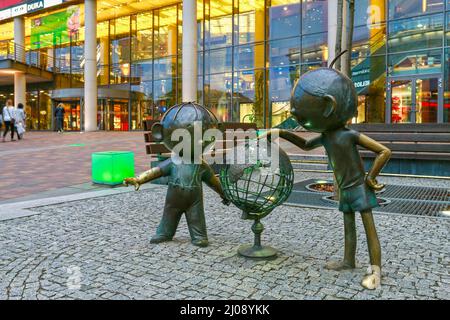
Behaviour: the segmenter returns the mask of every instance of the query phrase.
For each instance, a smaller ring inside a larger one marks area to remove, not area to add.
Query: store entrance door
[[[98,99],[98,114],[97,118],[99,130],[116,131],[129,131],[129,123],[128,100],[114,99]]]
[[[56,108],[60,102],[63,104],[65,111],[63,125],[65,131],[81,131],[81,105],[80,100],[71,100],[69,101],[55,101],[54,108]],[[54,116],[54,110],[53,113]]]
[[[435,123],[442,122],[443,110],[443,89],[441,77],[411,77],[409,78],[396,78],[390,80],[390,88],[388,100],[390,103],[391,119],[391,123]]]

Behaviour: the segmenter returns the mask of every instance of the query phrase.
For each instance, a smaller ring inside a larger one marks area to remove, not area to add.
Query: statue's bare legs
[[[366,276],[362,279],[362,284],[365,288],[373,290],[379,287],[381,283],[381,249],[373,218],[371,209],[361,212],[362,219],[366,234],[370,259],[370,267]],[[344,213],[344,220],[345,242],[344,257],[343,261],[336,262],[334,261],[327,263],[326,268],[337,271],[346,270],[355,268],[355,260],[357,243],[355,219],[355,213],[351,212]]]

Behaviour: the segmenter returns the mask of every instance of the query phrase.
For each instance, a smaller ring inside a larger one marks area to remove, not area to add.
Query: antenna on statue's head
[[[340,59],[346,52],[347,54],[348,50],[345,50],[342,52],[330,63],[329,68],[332,69],[339,58]]]

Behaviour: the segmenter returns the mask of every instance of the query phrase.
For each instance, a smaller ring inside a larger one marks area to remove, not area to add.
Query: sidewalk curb
[[[135,192],[132,187],[120,187],[113,189],[105,189],[98,191],[94,191],[54,197],[10,203],[4,204],[0,206],[0,221],[2,221],[32,216],[41,214],[43,213],[30,210],[39,207],[64,203],[101,197],[115,195],[132,192]],[[140,190],[147,190],[161,187],[160,185],[150,184],[142,185]]]

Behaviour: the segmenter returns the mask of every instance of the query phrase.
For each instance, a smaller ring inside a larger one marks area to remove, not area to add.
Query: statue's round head
[[[208,129],[218,128],[218,121],[214,114],[203,106],[193,102],[189,102],[173,106],[165,113],[159,123],[155,123],[152,127],[152,135],[155,141],[159,142],[163,142],[166,147],[171,150],[184,139],[190,139],[191,143],[191,154],[194,154],[195,150],[201,150],[204,152],[214,144],[214,138],[203,140],[204,134]]]
[[[352,81],[346,76],[340,72],[330,68],[320,68],[315,70],[308,72],[299,79],[294,88],[291,100],[291,113],[304,128],[310,131],[321,133],[337,129],[346,125],[348,121],[356,115],[357,111],[357,95]]]

